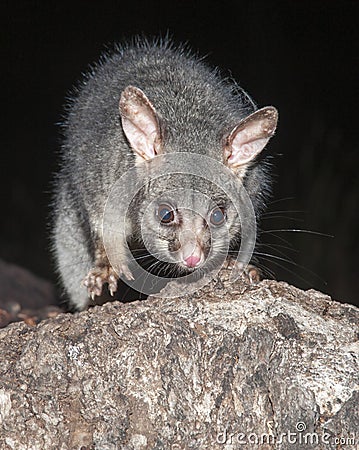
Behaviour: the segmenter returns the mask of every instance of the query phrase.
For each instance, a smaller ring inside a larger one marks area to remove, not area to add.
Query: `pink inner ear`
[[[126,118],[122,118],[122,125],[125,132],[126,136],[132,147],[143,159],[147,160],[153,158],[155,155],[154,142],[155,136],[153,136],[153,132],[148,134],[131,121]]]
[[[133,149],[142,159],[147,160],[153,158],[156,154],[156,150],[155,145],[160,136],[158,118],[155,110],[146,96],[140,89],[130,86],[125,89],[121,96],[120,105],[120,109],[123,129],[130,144]]]
[[[233,140],[231,148],[231,155],[228,160],[228,163],[233,166],[237,166],[245,164],[249,162],[257,156],[262,150],[265,146],[269,140],[269,138],[261,138],[250,141],[245,142],[243,138],[237,135],[235,139]]]
[[[267,107],[255,112],[246,118],[233,130],[228,139],[227,150],[229,154],[228,165],[234,168],[247,164],[257,156],[264,148],[275,131],[277,120],[277,111],[272,107]]]

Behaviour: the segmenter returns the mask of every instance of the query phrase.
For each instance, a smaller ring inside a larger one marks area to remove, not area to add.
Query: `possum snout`
[[[181,232],[179,236],[179,240],[180,246],[178,253],[179,262],[186,267],[191,268],[195,268],[200,266],[204,262],[205,258],[202,246],[196,233],[190,229],[186,229]]]

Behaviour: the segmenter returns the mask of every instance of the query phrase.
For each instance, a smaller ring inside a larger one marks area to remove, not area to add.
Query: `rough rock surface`
[[[196,294],[170,299],[155,298],[127,304],[109,303],[78,314],[61,314],[32,327],[24,323],[13,323],[0,331],[0,449],[165,449],[318,449],[357,448],[359,440],[359,311],[353,306],[336,303],[327,296],[313,290],[305,292],[283,283],[266,281],[250,286],[240,282],[229,284],[227,271]]]

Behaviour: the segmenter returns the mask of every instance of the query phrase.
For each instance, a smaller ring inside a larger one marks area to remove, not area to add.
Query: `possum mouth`
[[[147,272],[156,276],[166,278],[177,278],[196,273],[196,279],[218,267],[217,258],[210,257],[210,247],[204,246],[196,241],[196,244],[188,246],[188,242],[183,245],[177,240],[167,241],[168,245],[166,250],[164,247],[161,251],[163,258],[157,253],[157,255],[152,253],[146,248],[136,248],[136,246],[129,246],[134,260]]]
[[[151,253],[147,252],[141,252],[140,254],[136,253],[136,256],[133,255],[140,266],[147,272],[153,275],[164,278],[179,278],[195,273],[199,275],[195,278],[200,278],[203,273],[203,266],[206,261],[205,259],[200,265],[194,267],[190,267],[180,260],[174,260],[173,262],[165,261],[155,257]]]

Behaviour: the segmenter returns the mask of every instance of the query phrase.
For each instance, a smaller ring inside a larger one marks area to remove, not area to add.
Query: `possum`
[[[116,48],[103,57],[87,74],[68,103],[64,120],[60,167],[55,179],[54,220],[52,235],[54,256],[62,284],[73,310],[83,310],[107,291],[115,295],[119,278],[129,283],[136,279],[136,270],[131,269],[131,261],[136,261],[136,251],[143,251],[156,262],[149,267],[158,267],[160,273],[179,278],[194,273],[201,275],[206,267],[212,270],[225,255],[238,250],[241,240],[240,207],[219,184],[218,169],[223,168],[224,178],[234,176],[241,184],[249,197],[257,221],[264,209],[271,182],[267,159],[261,153],[276,130],[278,112],[272,105],[258,109],[248,94],[231,78],[222,76],[217,68],[212,68],[184,46],[177,46],[168,40],[135,40]],[[127,205],[121,203],[129,191],[126,180],[139,186]],[[189,170],[176,172],[176,163],[183,157],[189,161]],[[113,220],[107,224],[111,232],[106,231],[105,220],[110,197]],[[113,187],[117,184],[121,187],[115,196]],[[212,161],[220,168],[215,170]]]

